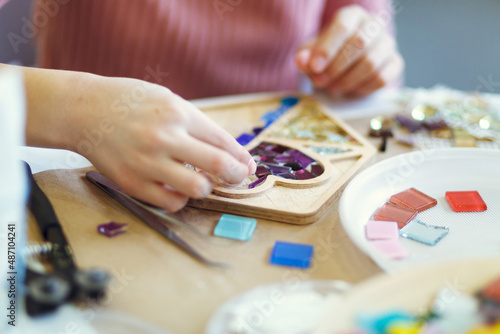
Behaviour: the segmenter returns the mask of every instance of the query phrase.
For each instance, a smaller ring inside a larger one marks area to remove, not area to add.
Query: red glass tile
[[[379,221],[394,221],[398,223],[398,228],[402,228],[412,220],[414,219],[418,212],[415,210],[399,206],[392,203],[387,202],[374,214],[373,219]]]
[[[500,302],[500,277],[499,277],[485,288],[483,290],[481,293],[482,297],[499,302]]]
[[[474,212],[483,211],[487,210],[487,206],[477,191],[450,191],[446,193],[445,197],[453,211],[458,212]]]
[[[414,188],[411,188],[404,191],[394,195],[390,197],[390,202],[400,206],[412,209],[420,212],[437,205],[437,200],[425,194]]]

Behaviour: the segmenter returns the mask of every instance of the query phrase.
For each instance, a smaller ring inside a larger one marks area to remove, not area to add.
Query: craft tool
[[[26,164],[31,189],[28,204],[29,208],[37,222],[41,233],[46,243],[42,245],[32,247],[28,250],[26,278],[26,309],[28,314],[32,316],[48,313],[55,310],[64,303],[74,300],[84,301],[91,300],[98,300],[103,297],[110,279],[110,275],[101,269],[90,269],[84,270],[78,269],[75,263],[71,247],[67,240],[60,223],[49,200],[34,179],[30,167]],[[52,265],[53,271],[49,273],[35,269],[34,263],[37,259],[37,255],[44,255]]]
[[[182,221],[173,214],[169,213],[160,212],[156,209],[137,200],[125,193],[120,187],[96,172],[88,172],[86,175],[87,179],[116,200],[130,211],[143,222],[156,231],[164,236],[190,255],[194,258],[207,265],[217,267],[225,268],[230,267],[226,264],[209,260],[176,234],[166,223],[170,223],[201,235],[197,230]]]

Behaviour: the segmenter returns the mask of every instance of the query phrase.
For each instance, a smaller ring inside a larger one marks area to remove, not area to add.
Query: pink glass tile
[[[399,233],[398,226],[396,222],[382,221],[368,221],[366,225],[366,234],[367,238],[371,240],[388,239],[395,239],[399,238]]]
[[[400,243],[399,239],[389,239],[387,240],[375,240],[370,242],[371,244],[390,259],[401,259],[406,258],[408,254],[401,243]]]

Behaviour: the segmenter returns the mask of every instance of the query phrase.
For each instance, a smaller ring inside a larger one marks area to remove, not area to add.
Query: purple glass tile
[[[426,119],[423,121],[423,125],[427,128],[431,130],[442,129],[447,128],[448,126],[445,120],[438,118],[436,119]]]
[[[403,115],[400,114],[395,116],[395,120],[401,125],[407,128],[411,133],[415,132],[421,128],[422,127],[422,123],[410,117]]]
[[[270,170],[273,175],[276,175],[282,173],[291,172],[291,168],[289,167],[283,166],[276,164],[265,164],[266,167]]]
[[[237,139],[236,137],[237,142],[241,145],[245,145],[249,143],[249,142],[255,138],[255,136],[251,134],[243,133]]]
[[[249,184],[248,188],[251,189],[255,188],[256,187],[265,181],[267,177],[267,175],[264,176],[259,178],[255,181]]]
[[[274,158],[276,162],[281,163],[287,164],[288,163],[292,163],[296,162],[295,158],[289,155],[285,155],[282,154],[278,155]]]
[[[259,161],[266,164],[276,164],[276,162],[273,157],[261,156],[258,158],[258,162]]]
[[[271,171],[264,166],[262,165],[258,165],[255,174],[258,178],[271,174]]]
[[[264,127],[256,127],[252,129],[253,132],[255,136],[259,135],[262,132],[263,128]]]
[[[299,151],[295,150],[291,150],[289,151],[288,151],[291,156],[295,158],[295,161],[299,163],[303,168],[307,168],[308,165],[315,161],[314,159],[306,155]]]
[[[302,169],[294,172],[297,178],[297,179],[301,180],[314,178],[315,176],[311,173],[304,169]]]
[[[255,174],[258,179],[249,185],[250,189],[254,188],[263,182],[268,174],[288,179],[311,179],[324,173],[324,169],[317,161],[305,154],[295,149],[282,145],[266,142],[262,142],[249,151],[256,162],[258,162],[258,167]]]
[[[289,163],[284,164],[284,166],[290,167],[293,171],[296,171],[304,168],[297,162],[291,162]]]
[[[275,157],[280,155],[280,154],[271,150],[267,149],[263,150],[260,153],[261,156],[271,157]]]
[[[286,179],[290,179],[297,180],[297,176],[290,172],[286,173],[281,173],[276,175],[276,176],[281,177]]]
[[[322,174],[324,171],[323,167],[320,165],[315,163],[310,165],[311,171],[311,172],[314,176],[318,176]]]
[[[268,149],[280,154],[282,154],[288,150],[289,150],[289,148],[285,146],[281,145],[273,145],[268,148]]]
[[[111,221],[111,222],[103,224],[97,226],[97,232],[101,234],[106,236],[110,238],[125,232],[127,228],[127,224],[119,223],[118,223]]]

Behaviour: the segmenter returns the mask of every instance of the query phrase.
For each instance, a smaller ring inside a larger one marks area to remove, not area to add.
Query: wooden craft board
[[[330,205],[337,200],[346,184],[359,169],[372,159],[376,152],[375,148],[361,135],[347,124],[335,116],[333,112],[329,110],[310,97],[300,96],[300,102],[248,144],[245,148],[250,149],[256,146],[261,142],[268,142],[282,145],[297,149],[318,161],[324,168],[324,173],[316,178],[305,180],[288,180],[270,175],[264,183],[253,189],[245,189],[240,185],[232,187],[225,185],[216,186],[213,192],[206,198],[189,201],[189,205],[195,207],[257,218],[263,218],[287,223],[300,224],[312,223],[320,217]],[[255,101],[234,101],[230,104],[208,106],[198,105],[206,114],[236,137],[243,133],[251,133],[254,127],[262,126],[261,116],[267,112],[276,109],[280,104],[281,96]],[[273,134],[306,106],[315,108],[325,115],[346,133],[353,138],[356,144],[318,142],[310,140],[301,140],[278,137]],[[326,156],[322,156],[313,151],[308,150],[307,146],[319,146],[346,149],[350,151]]]

